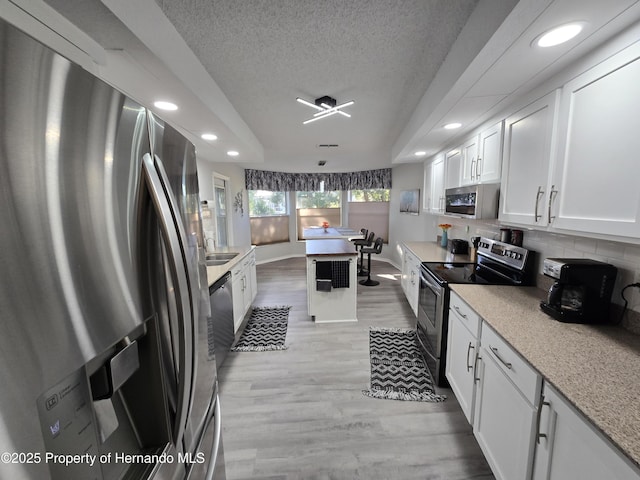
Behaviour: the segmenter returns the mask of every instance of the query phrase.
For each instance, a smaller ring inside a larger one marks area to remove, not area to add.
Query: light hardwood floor
[[[358,286],[358,323],[315,324],[307,314],[305,267],[304,258],[295,258],[258,266],[258,293],[254,306],[292,305],[286,342],[288,349],[283,351],[230,353],[219,372],[223,426],[223,439],[228,480],[263,479],[275,480],[410,479],[494,479],[451,390],[438,389],[449,397],[444,403],[407,402],[367,398],[361,392],[369,383],[368,326],[414,328],[415,320],[401,289],[399,271],[386,262],[372,261],[372,271],[381,284],[375,287]]]

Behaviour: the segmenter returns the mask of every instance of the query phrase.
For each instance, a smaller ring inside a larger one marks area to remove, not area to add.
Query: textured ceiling
[[[348,171],[378,168],[421,160],[413,154],[420,149],[431,155],[455,145],[485,122],[496,119],[507,104],[513,104],[545,80],[640,19],[640,0],[404,0],[44,0],[67,20],[94,39],[103,49],[97,70],[103,78],[148,107],[158,98],[173,99],[181,106],[175,113],[158,112],[192,140],[201,159],[217,162],[235,162],[245,167],[287,171]],[[587,23],[584,32],[573,41],[545,51],[532,48],[531,42],[537,35],[561,23],[578,19]],[[347,110],[353,117],[335,116],[302,126],[315,111],[294,101],[299,96],[311,101],[327,94],[339,102],[356,101]],[[207,130],[219,134],[216,142],[205,142],[199,135]],[[461,121],[464,128],[454,131],[442,129],[445,122]],[[232,149],[240,151],[240,156],[233,159],[225,154]],[[340,145],[333,148],[319,148],[320,144]],[[18,0],[27,5],[38,0]],[[326,160],[326,166],[318,167],[319,160]],[[64,34],[67,27],[57,21]]]
[[[327,170],[351,170],[391,165],[391,147],[406,124],[475,6],[477,0],[349,0],[218,0],[214,1],[172,0],[158,3],[170,21],[263,145],[267,167],[279,170],[314,170],[319,159],[328,159]],[[311,101],[325,95],[333,96],[340,103],[353,99],[356,104],[346,109],[353,117],[347,118],[338,115],[303,126],[302,121],[312,116],[313,110],[294,101],[299,96]],[[327,152],[316,145],[329,143],[340,145]]]

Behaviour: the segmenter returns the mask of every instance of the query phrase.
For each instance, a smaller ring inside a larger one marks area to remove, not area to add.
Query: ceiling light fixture
[[[233,157],[237,157],[239,154],[239,152],[234,150],[231,150],[227,152],[227,155]]]
[[[295,99],[302,104],[310,107],[318,111],[312,116],[314,117],[305,121],[302,124],[307,124],[327,117],[332,116],[336,113],[349,118],[352,116],[340,109],[353,105],[355,101],[349,101],[342,104],[338,105],[336,100],[328,96],[324,96],[319,98],[315,99],[314,103],[310,102],[299,97]]]
[[[448,130],[460,128],[462,125],[463,124],[456,122],[452,122],[454,123],[451,123],[444,125],[444,128]]]
[[[583,30],[585,23],[583,22],[573,22],[559,26],[547,31],[539,36],[534,40],[533,44],[543,48],[555,46],[567,42],[579,34]]]
[[[426,151],[417,151],[413,154],[416,155],[414,156],[421,157],[426,155]]]
[[[156,101],[155,103],[154,101],[154,106],[159,109],[167,111],[174,111],[178,109],[177,105],[171,102],[165,101]]]
[[[215,134],[209,133],[205,133],[201,135],[201,138],[208,141],[214,141],[218,139],[218,138]]]

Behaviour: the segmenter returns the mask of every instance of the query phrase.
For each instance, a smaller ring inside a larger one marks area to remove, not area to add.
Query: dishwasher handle
[[[225,285],[229,280],[231,276],[231,272],[227,272],[212,284],[209,288],[209,295],[211,295],[217,290]]]

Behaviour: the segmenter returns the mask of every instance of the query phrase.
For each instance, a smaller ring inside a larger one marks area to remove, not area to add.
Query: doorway
[[[215,243],[218,248],[229,246],[230,241],[229,234],[230,230],[229,225],[229,200],[228,196],[229,178],[213,172],[214,200],[214,209]]]

